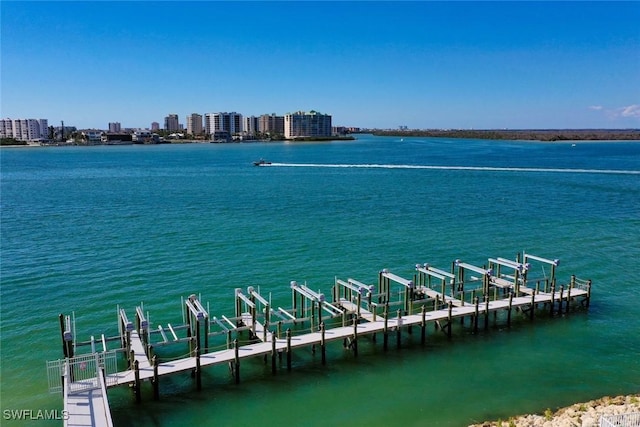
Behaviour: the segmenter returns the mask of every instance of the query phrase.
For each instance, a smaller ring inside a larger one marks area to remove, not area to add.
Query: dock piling
[[[272,346],[271,357],[272,373],[275,374],[276,372],[276,360],[277,356],[276,345],[276,334],[272,332]]]
[[[326,356],[325,335],[325,325],[323,321],[320,325],[321,335],[321,340],[320,344],[321,348],[321,361],[322,365],[326,365]]]
[[[237,337],[234,341],[234,348],[235,352],[234,357],[234,371],[235,383],[239,385],[240,379],[240,366],[239,349],[239,345]]]
[[[134,370],[134,376],[135,380],[134,385],[134,391],[136,403],[140,403],[141,401],[141,387],[140,378],[139,363],[136,359],[133,364]]]
[[[152,359],[153,368],[153,372],[154,372],[152,381],[153,391],[153,396],[154,400],[159,400],[159,380],[158,369],[159,361],[157,355],[154,355]]]
[[[286,333],[287,347],[287,370],[291,372],[291,361],[292,357],[291,340],[291,330],[287,329]]]
[[[426,307],[422,304],[421,311],[421,344],[425,344],[426,338]]]

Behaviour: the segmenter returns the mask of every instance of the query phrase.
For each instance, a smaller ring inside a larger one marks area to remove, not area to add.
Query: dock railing
[[[602,415],[599,423],[599,427],[640,427],[640,412],[634,413],[611,415]]]
[[[99,379],[103,369],[107,375],[107,381],[116,381],[113,379],[109,379],[109,374],[118,372],[117,365],[116,350],[100,353],[92,353],[79,355],[72,358],[68,358],[47,362],[47,370],[50,393],[58,393],[63,392],[63,387],[69,387],[68,391],[70,394],[99,388],[101,387]],[[106,382],[106,386],[113,385]]]

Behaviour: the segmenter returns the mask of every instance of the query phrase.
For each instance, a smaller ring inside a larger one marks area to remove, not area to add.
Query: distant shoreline
[[[371,132],[375,136],[421,137],[460,138],[473,139],[512,140],[525,140],[550,142],[557,141],[610,141],[633,140],[640,140],[640,129],[547,129],[537,130],[534,129],[530,130],[409,130],[405,131],[397,130],[375,130]]]

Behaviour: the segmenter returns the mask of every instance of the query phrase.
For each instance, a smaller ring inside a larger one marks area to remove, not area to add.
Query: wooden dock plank
[[[79,391],[71,391],[76,387],[67,386],[64,391],[64,399],[63,403],[66,416],[63,423],[64,427],[92,426],[93,427],[113,427],[113,424],[105,385],[103,381],[103,377],[101,373],[98,377],[82,381],[87,389]]]
[[[462,306],[464,305],[462,301],[458,299],[452,297],[445,294],[445,295],[430,288],[425,286],[421,286],[416,290],[424,293],[431,298],[435,299],[437,297],[441,301],[443,301],[448,304],[450,302],[455,306]]]
[[[137,330],[133,330],[130,334],[130,340],[131,348],[134,352],[134,360],[138,361],[140,370],[145,369],[151,367],[151,364],[147,356],[144,345],[139,335]]]
[[[94,389],[65,396],[64,408],[68,416],[64,423],[65,427],[87,426],[102,427],[108,427],[112,426],[111,415],[108,409],[108,405],[105,407],[106,396],[104,396],[101,389]]]

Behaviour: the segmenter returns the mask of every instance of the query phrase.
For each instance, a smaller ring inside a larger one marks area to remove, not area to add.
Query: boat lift
[[[209,342],[208,343],[210,325],[208,312],[202,305],[196,295],[192,293],[184,302],[187,309],[185,312],[185,321],[187,328],[187,337],[195,337],[195,348],[190,340],[190,348],[192,352],[196,350],[203,353],[203,348],[201,344],[201,335],[200,331],[201,323],[204,323],[204,353],[208,352]]]
[[[555,288],[556,282],[556,278],[555,276],[557,265],[558,267],[560,262],[557,258],[553,260],[541,257],[526,253],[523,250],[523,261],[526,265],[530,260],[549,265],[551,268],[550,274],[551,275],[547,276],[544,270],[544,266],[542,267],[544,275],[543,279],[529,279],[537,281],[542,280],[546,281],[545,290],[549,284]]]
[[[415,287],[413,281],[401,277],[391,272],[387,269],[383,269],[379,274],[379,292],[382,299],[383,297],[382,303],[389,304],[391,295],[390,288],[391,281],[397,283],[405,287],[403,304],[405,312],[409,311],[410,307],[409,306],[414,299],[414,293]]]
[[[508,259],[497,257],[499,258],[489,258],[489,267],[493,272],[495,268],[495,275],[492,275],[490,283],[492,285],[504,289],[512,289],[517,296],[521,289],[522,288],[526,287],[527,272],[530,264],[520,263],[519,260],[513,261]],[[502,274],[502,268],[513,269],[513,274]]]
[[[458,292],[464,292],[465,276],[465,272],[470,271],[480,274],[482,278],[471,276],[470,279],[474,281],[482,280],[482,291],[485,296],[489,294],[490,279],[492,274],[492,270],[475,266],[461,261],[457,258],[454,262],[454,264],[458,269]]]
[[[416,263],[416,270],[418,273],[416,280],[419,286],[415,290],[429,297],[433,298],[435,297],[444,302],[446,298],[446,292],[447,280],[451,286],[450,295],[451,298],[455,298],[456,278],[455,274],[430,266],[427,262],[422,265]],[[434,285],[432,283],[432,278],[440,280],[440,290],[439,294],[434,289]]]
[[[331,317],[342,316],[343,312],[341,309],[326,301],[324,294],[315,292],[305,285],[300,285],[295,281],[290,281],[290,287],[292,290],[293,315],[297,320],[301,320],[298,316],[298,314],[302,314],[303,318],[302,320],[306,320],[304,316],[307,310],[306,303],[307,299],[311,304],[311,314],[308,319],[311,321],[311,331],[317,326],[319,327],[322,322],[322,310],[324,310],[331,314]],[[296,294],[300,295],[300,310],[298,310],[298,304]],[[316,320],[316,307],[317,309],[317,323]]]
[[[361,312],[362,298],[365,297],[369,309],[371,309],[372,303],[372,293],[374,289],[374,285],[367,285],[357,280],[350,278],[348,278],[346,282],[340,279],[335,278],[335,283],[333,289],[333,302],[340,301],[340,285],[344,288],[342,298],[353,303],[354,293],[356,294],[356,300],[355,304],[357,307],[357,317],[361,317]]]

